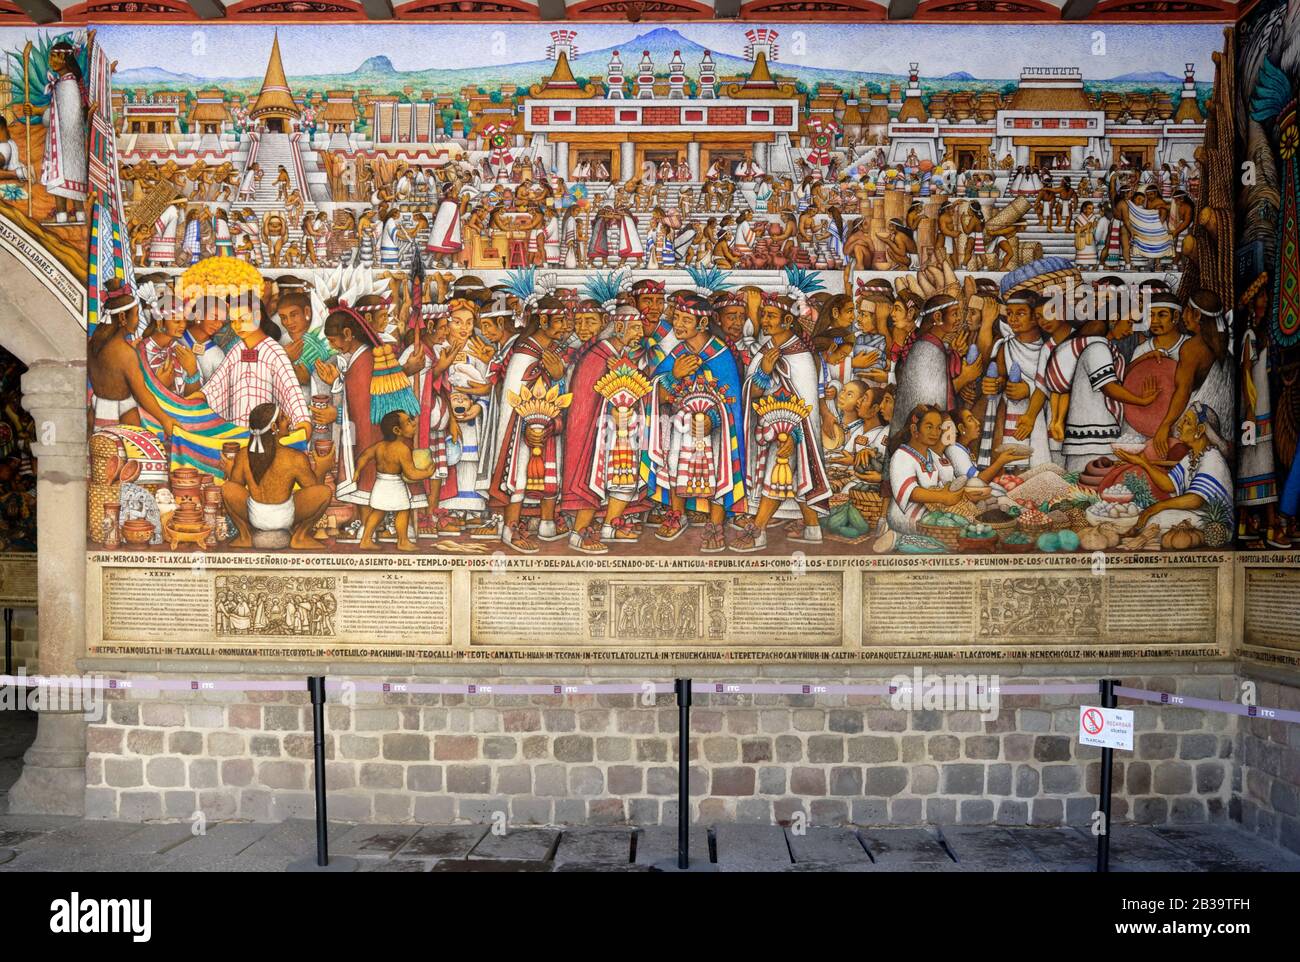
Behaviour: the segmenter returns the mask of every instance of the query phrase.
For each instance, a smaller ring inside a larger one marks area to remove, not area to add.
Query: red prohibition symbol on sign
[[[1104,725],[1104,720],[1102,714],[1095,709],[1089,709],[1084,712],[1082,720],[1082,724],[1085,730],[1088,734],[1095,735],[1101,731]]]

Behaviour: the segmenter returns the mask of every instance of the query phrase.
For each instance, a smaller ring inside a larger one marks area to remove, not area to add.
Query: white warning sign
[[[1080,744],[1094,747],[1127,750],[1131,751],[1133,747],[1133,711],[1123,709],[1080,706],[1079,739]]]

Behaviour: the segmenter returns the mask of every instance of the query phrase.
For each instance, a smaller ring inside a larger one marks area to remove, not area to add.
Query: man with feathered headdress
[[[643,320],[634,306],[619,303],[620,276],[611,274],[594,278],[587,286],[585,303],[596,303],[606,325],[593,341],[580,353],[567,385],[573,396],[566,418],[566,445],[560,510],[576,511],[574,531],[570,536],[570,546],[586,553],[605,553],[605,541],[635,539],[634,527],[625,519],[631,505],[638,500],[643,487],[638,468],[644,432],[644,398],[651,388],[640,369]],[[604,507],[604,523],[598,526],[594,521],[599,510]]]
[[[716,329],[712,304],[700,294],[684,293],[674,299],[672,317],[675,343],[652,372],[656,389],[650,396],[649,444],[641,459],[641,472],[654,499],[668,508],[655,537],[665,541],[675,540],[687,527],[686,510],[709,513],[700,550],[713,553],[726,549],[724,526],[727,513],[734,513],[745,500],[743,415],[740,408],[741,382],[734,358]]]
[[[819,362],[799,329],[796,301],[778,294],[765,294],[760,311],[762,339],[746,373],[742,409],[745,415],[746,487],[753,520],[730,546],[733,551],[755,551],[766,547],[766,526],[775,516],[803,517],[803,534],[789,540],[818,544],[822,541],[819,514],[831,491],[821,452],[821,415],[819,401]]]
[[[497,453],[489,493],[490,502],[503,509],[504,521],[501,536],[503,543],[521,553],[535,553],[539,547],[523,514],[526,505],[541,516],[536,538],[555,541],[570,534],[566,522],[556,511],[562,458],[562,437],[553,427],[542,445],[534,445],[527,439],[528,428],[512,404],[503,404],[496,418]],[[558,298],[535,289],[524,296],[528,322],[511,349],[501,383],[502,397],[523,397],[525,386],[558,387],[567,374],[558,344],[567,333],[569,306]],[[541,474],[532,471],[531,448],[540,448]],[[528,485],[535,478],[539,485]]]

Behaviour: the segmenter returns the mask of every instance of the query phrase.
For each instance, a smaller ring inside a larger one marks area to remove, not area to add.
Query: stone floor
[[[692,860],[707,861],[719,872],[781,871],[884,872],[1088,872],[1094,868],[1096,842],[1092,836],[1073,828],[940,827],[935,829],[811,828],[801,835],[779,826],[725,824],[691,834]],[[315,824],[300,819],[277,824],[222,822],[195,836],[189,823],[128,823],[45,816],[0,815],[0,871],[278,872],[315,850]],[[331,824],[331,855],[356,858],[361,871],[442,872],[648,871],[653,863],[676,855],[676,833],[672,828],[519,828],[498,836],[486,825],[353,825]],[[1246,872],[1300,871],[1300,857],[1272,847],[1233,825],[1186,827],[1120,827],[1111,838],[1113,871]]]

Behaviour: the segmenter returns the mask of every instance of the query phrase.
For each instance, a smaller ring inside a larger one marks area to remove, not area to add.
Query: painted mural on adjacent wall
[[[0,347],[0,552],[36,552],[36,476],[31,444],[35,437],[35,424],[22,405],[21,376],[26,370],[25,364]]]
[[[1295,517],[1300,506],[1300,383],[1300,156],[1300,123],[1297,119],[1297,98],[1300,93],[1300,6],[1272,0],[1261,4],[1240,24],[1236,127],[1247,170],[1238,192],[1239,235],[1237,264],[1240,349],[1240,410],[1243,430],[1238,487],[1242,544],[1250,548],[1287,549],[1300,543]]]
[[[309,27],[207,29],[199,52],[187,27],[102,27],[99,35],[116,62],[111,98],[119,272],[107,280],[88,346],[93,427],[89,538],[96,547],[620,555],[1138,551],[1225,547],[1233,537],[1235,413],[1231,223],[1232,104],[1214,84],[1225,34],[1216,26],[1109,26],[1100,52],[1089,28],[806,25],[787,51],[789,26],[683,25],[651,29],[595,24],[577,28]]]
[[[87,241],[102,192],[105,139],[91,136],[92,115],[109,109],[107,90],[109,70],[107,60],[95,56],[93,39],[85,30],[4,28],[0,28],[0,213],[0,245],[19,258],[79,319],[85,311],[87,278]]]

